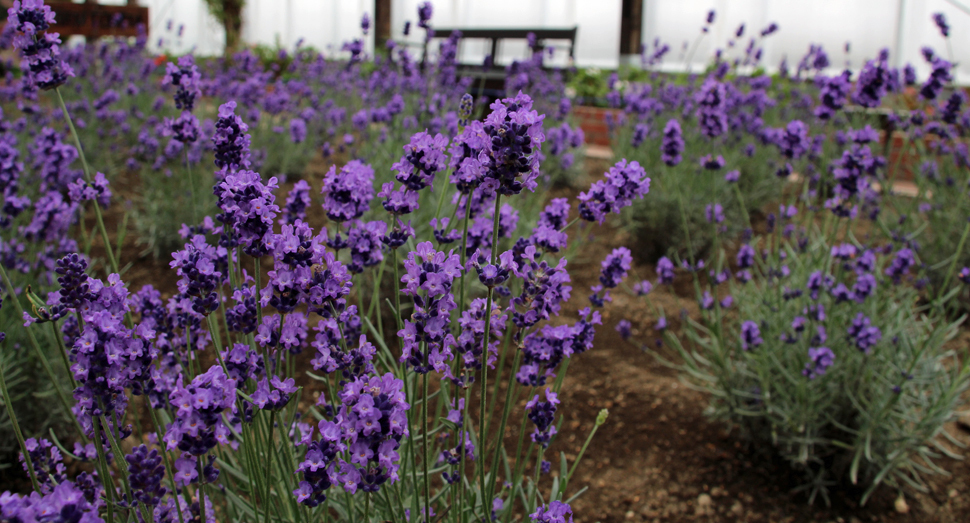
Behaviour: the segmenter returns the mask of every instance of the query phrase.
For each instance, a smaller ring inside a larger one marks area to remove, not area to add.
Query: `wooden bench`
[[[54,2],[49,3],[56,14],[56,21],[51,30],[60,34],[63,39],[71,35],[82,35],[90,39],[106,36],[137,36],[141,25],[143,33],[147,35],[149,24],[148,8],[134,5],[102,5],[92,2],[77,4],[70,2]],[[13,3],[5,0],[0,2],[0,20],[6,21],[7,15],[7,4]]]
[[[467,63],[459,62],[459,75],[476,78],[477,92],[491,98],[504,96],[504,84],[506,77],[506,70],[504,65],[496,63],[499,45],[502,40],[528,40],[530,33],[534,35],[535,41],[531,48],[532,53],[541,53],[548,48],[547,41],[556,40],[568,42],[568,67],[572,66],[575,56],[575,45],[578,26],[568,28],[442,28],[434,27],[434,40],[449,39],[456,31],[462,33],[457,52],[460,60],[462,43],[470,39],[490,40],[489,54],[491,58],[489,67],[484,67],[484,63]],[[425,47],[422,59],[422,67],[427,56],[427,47]],[[530,57],[521,57],[522,61]]]
[[[530,33],[535,36],[535,43],[531,50],[535,52],[541,52],[546,48],[545,41],[550,40],[559,40],[568,41],[568,52],[570,65],[574,59],[576,37],[579,26],[570,28],[481,28],[477,29],[471,28],[464,29],[458,28],[434,28],[434,38],[448,39],[455,31],[461,31],[462,40],[473,39],[482,39],[490,41],[490,50],[489,54],[492,58],[493,64],[492,69],[504,69],[494,63],[498,53],[500,41],[509,39],[516,40],[527,40]],[[459,42],[459,57],[461,44]]]

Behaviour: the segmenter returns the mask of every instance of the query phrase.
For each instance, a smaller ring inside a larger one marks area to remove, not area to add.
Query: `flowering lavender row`
[[[760,39],[754,37],[742,54],[738,47],[744,26],[718,51],[707,73],[687,76],[686,83],[649,73],[622,88],[615,81],[607,100],[622,111],[610,121],[614,149],[644,165],[660,167],[653,181],[656,196],[625,211],[625,223],[641,245],[660,245],[655,254],[657,280],[634,283],[631,293],[645,298],[652,312],[650,323],[622,320],[615,326],[620,336],[650,350],[669,344],[682,358],[676,364],[700,387],[711,392],[713,415],[743,427],[753,439],[772,446],[804,476],[809,499],[828,495],[827,482],[864,483],[863,503],[880,484],[913,485],[914,462],[932,458],[919,447],[931,444],[953,415],[970,376],[943,344],[961,322],[970,272],[966,241],[970,232],[966,135],[970,129],[970,113],[964,92],[953,84],[953,65],[930,47],[921,50],[932,74],[920,82],[911,66],[892,68],[888,49],[862,64],[857,75],[848,68],[833,74],[832,58],[819,46],[812,46],[792,74],[783,63],[778,76],[736,74],[760,64]],[[680,314],[681,332],[673,332],[666,312],[651,300],[653,290],[682,278],[692,280],[698,315]],[[633,267],[622,247],[604,258],[599,281],[589,298],[594,307],[612,299],[609,292]],[[900,197],[894,184],[914,172],[915,194]],[[944,39],[950,35],[944,16],[933,18]],[[881,127],[871,109],[889,114]],[[658,52],[643,62],[652,66],[665,54]],[[836,464],[841,460],[853,464],[846,472]]]
[[[543,172],[546,117],[536,109],[554,105],[551,160],[565,170],[584,139],[568,125],[559,80],[549,79],[537,98],[521,93],[494,102],[476,119],[467,83],[459,80],[447,52],[431,73],[419,69],[405,48],[390,44],[390,57],[370,76],[359,69],[361,46],[350,43],[350,63],[301,52],[290,60],[285,81],[244,53],[223,64],[208,64],[190,55],[166,64],[144,54],[144,39],[75,48],[58,55],[55,36],[43,36],[56,16],[43,2],[26,0],[10,9],[18,34],[14,42],[32,73],[8,84],[4,97],[35,117],[4,125],[4,227],[20,234],[3,236],[3,279],[18,316],[76,430],[53,441],[18,436],[24,469],[36,490],[28,496],[6,492],[0,498],[4,520],[112,521],[134,517],[144,521],[309,520],[337,514],[381,519],[450,512],[456,521],[477,518],[566,513],[565,488],[522,502],[531,468],[486,483],[484,470],[503,471],[504,445],[488,445],[485,394],[490,379],[512,379],[514,394],[499,415],[502,427],[515,415],[531,421],[536,474],[550,472],[542,454],[555,437],[556,409],[567,360],[592,348],[599,313],[584,310],[576,324],[552,327],[571,293],[564,257],[573,203],[564,198],[549,206],[533,233],[514,241],[522,207],[555,181]],[[178,284],[173,295],[149,285],[129,291],[118,262],[130,259],[116,247],[102,219],[121,171],[139,173],[148,190],[169,191],[137,205],[181,206],[182,225],[163,232],[182,238],[168,264]],[[594,185],[590,208],[614,213],[647,194],[650,182],[641,166],[620,162],[616,175],[630,180],[622,195]],[[273,158],[310,151],[340,158],[323,178],[322,192],[308,179],[280,188],[305,165],[273,164]],[[39,125],[26,159],[41,175],[25,181],[19,136]],[[25,312],[6,271],[44,283],[30,289]],[[92,209],[107,264],[87,254],[95,244],[83,220]],[[40,104],[36,89],[52,90],[64,110],[48,113]],[[516,400],[542,384],[546,400],[515,408]],[[418,24],[431,35],[431,4],[423,4]],[[31,48],[40,40],[55,44],[40,62]],[[447,424],[435,418],[429,403],[448,409]],[[482,409],[471,413],[472,390],[481,391]],[[510,339],[519,364],[505,370]],[[84,472],[67,475],[65,459]],[[312,223],[319,208],[327,220]],[[378,163],[388,153],[400,161]],[[42,328],[55,338],[36,338]],[[107,176],[89,166],[106,165]],[[60,445],[74,440],[73,453]]]

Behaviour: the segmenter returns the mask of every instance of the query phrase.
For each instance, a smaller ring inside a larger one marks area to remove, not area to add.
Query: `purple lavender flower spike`
[[[742,349],[746,351],[754,348],[762,344],[764,340],[763,339],[758,324],[752,321],[746,321],[742,323],[741,332],[741,337]]]
[[[632,205],[634,199],[639,199],[649,193],[650,179],[646,175],[645,171],[637,161],[628,162],[624,159],[613,166],[605,175],[605,179],[596,181],[591,185],[590,190],[579,195],[579,205],[580,217],[588,221],[595,221],[602,224],[607,214],[611,212],[618,214],[622,208]]]
[[[55,14],[49,6],[44,5],[43,0],[17,0],[8,11],[7,26],[17,31],[17,35],[13,37],[13,45],[21,54],[21,66],[29,83],[43,90],[53,89],[65,83],[69,77],[74,77],[74,71],[68,63],[61,60],[59,33],[47,32],[51,24],[55,23]]]
[[[684,149],[684,143],[681,128],[677,120],[671,118],[664,127],[661,149],[662,154],[661,158],[664,163],[669,166],[675,166],[679,164],[682,158],[681,155]]]
[[[433,184],[435,174],[446,167],[446,161],[445,150],[448,144],[448,139],[440,134],[433,136],[423,131],[412,136],[409,144],[404,146],[405,155],[391,167],[397,171],[395,178],[411,191],[418,191]]]
[[[701,128],[701,133],[708,138],[714,138],[724,134],[727,130],[726,97],[726,89],[724,84],[709,78],[702,86],[695,99],[698,108],[695,113]]]
[[[827,347],[820,347],[816,348],[809,348],[808,355],[810,360],[801,374],[813,380],[820,376],[824,375],[834,362],[835,354]]]
[[[540,396],[537,394],[527,403],[528,417],[534,424],[535,428],[531,436],[533,442],[546,448],[557,431],[554,423],[555,415],[559,401],[557,394],[549,389],[545,389],[545,400],[540,400]]]
[[[604,260],[601,264],[601,274],[599,280],[605,288],[615,288],[625,279],[632,264],[632,255],[629,249],[625,247],[620,247],[613,250]]]
[[[373,184],[374,176],[373,168],[358,160],[351,160],[338,172],[333,165],[323,180],[323,188],[321,192],[324,200],[322,205],[329,219],[339,222],[344,222],[359,218],[368,210],[374,194]]]
[[[932,15],[933,22],[937,27],[944,38],[949,38],[950,29],[945,16],[943,12],[937,12]]]
[[[566,503],[559,501],[552,501],[546,506],[539,506],[530,516],[532,523],[573,523],[573,515],[571,507]]]
[[[169,62],[166,66],[166,73],[162,80],[162,86],[171,85],[178,89],[174,98],[177,109],[192,112],[196,100],[201,94],[201,75],[191,55],[180,56],[177,64]]]
[[[491,104],[492,111],[484,120],[484,130],[488,138],[485,151],[480,157],[487,178],[494,180],[498,183],[497,191],[503,195],[515,195],[526,189],[534,191],[537,186],[536,180],[539,175],[539,149],[545,138],[543,132],[542,123],[545,117],[532,110],[532,98],[519,92],[517,96],[496,101]]]

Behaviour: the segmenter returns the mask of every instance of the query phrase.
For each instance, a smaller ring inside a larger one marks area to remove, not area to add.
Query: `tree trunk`
[[[225,56],[229,57],[239,50],[241,43],[242,15],[242,11],[244,0],[223,0],[223,24],[225,32]]]

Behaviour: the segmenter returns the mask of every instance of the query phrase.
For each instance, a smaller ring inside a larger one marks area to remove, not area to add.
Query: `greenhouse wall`
[[[749,39],[774,21],[781,30],[762,42],[765,63],[774,70],[783,59],[793,68],[811,44],[821,44],[829,54],[833,68],[859,68],[865,58],[876,56],[882,48],[888,48],[894,66],[912,62],[923,76],[929,71],[919,51],[925,45],[944,53],[952,52],[952,61],[970,64],[970,9],[958,0],[816,0],[812,2],[793,2],[785,0],[643,0],[642,41],[648,45],[658,38],[672,47],[662,66],[667,70],[700,70],[717,48],[726,48],[729,56],[743,54]],[[434,26],[468,28],[509,27],[579,27],[575,53],[575,66],[613,68],[620,65],[619,36],[621,0],[441,0],[434,2]],[[339,54],[342,43],[361,36],[359,22],[364,13],[374,16],[374,0],[248,0],[244,14],[244,40],[251,44],[279,45],[290,50],[300,41],[328,53]],[[150,8],[152,45],[174,53],[221,54],[223,34],[221,26],[208,14],[203,0],[139,0],[140,4]],[[392,37],[419,48],[424,34],[415,28],[407,38],[402,34],[405,21],[416,21],[416,9],[422,0],[390,0]],[[488,52],[488,42],[469,40],[463,43],[461,60],[465,62],[480,62]],[[503,64],[526,55],[525,42],[508,41],[501,44],[496,61]],[[952,27],[950,52],[929,17],[936,12],[944,12]],[[709,33],[699,40],[706,13],[713,8],[718,16]],[[551,64],[564,65],[568,62],[565,46],[557,42]],[[730,49],[728,44],[741,24],[745,23],[745,35]],[[970,68],[957,70],[960,83],[970,83]],[[373,53],[373,38],[367,38],[367,52]],[[688,65],[689,49],[696,44],[696,48]],[[102,0],[102,3],[123,3],[123,0]],[[830,15],[838,8],[840,16]]]

